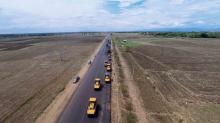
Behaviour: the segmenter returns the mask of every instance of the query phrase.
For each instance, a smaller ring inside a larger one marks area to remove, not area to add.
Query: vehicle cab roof
[[[96,98],[94,97],[90,97],[89,101],[92,102],[96,102]]]
[[[95,78],[95,81],[100,81],[100,78]]]

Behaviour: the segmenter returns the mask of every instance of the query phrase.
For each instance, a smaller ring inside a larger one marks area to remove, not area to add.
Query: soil
[[[63,91],[66,85],[72,78],[80,69],[84,63],[86,63],[89,57],[94,51],[103,38],[103,36],[84,36],[80,35],[51,36],[39,37],[35,36],[33,37],[11,38],[1,38],[0,43],[0,110],[0,122],[11,122],[22,123],[26,122],[30,123],[35,121],[39,115],[43,112],[59,93]]]
[[[220,39],[193,39],[185,38],[187,39],[169,38],[148,38],[144,37],[132,38],[122,36],[117,39],[124,40],[133,41],[140,44],[138,46],[130,48],[128,52],[123,52],[123,55],[129,65],[129,70],[134,71],[133,78],[140,91],[140,93],[146,112],[146,116],[149,120],[149,122],[184,122],[207,123],[205,122],[214,123],[218,123],[220,120],[220,82],[219,84],[220,76],[220,55],[219,57],[220,49]]]
[[[56,123],[56,122],[60,115],[62,113],[75,91],[79,86],[81,82],[80,82],[88,70],[90,66],[86,61],[80,70],[77,74],[81,79],[76,83],[73,84],[74,78],[70,80],[68,84],[66,85],[65,90],[58,94],[58,95],[42,114],[40,115],[36,121],[36,123]],[[94,58],[97,54],[103,44],[103,42],[99,44],[99,46],[94,49],[96,49],[94,53],[89,57],[87,61]]]
[[[132,74],[132,70],[131,72],[126,61],[123,57],[121,53],[118,48],[119,47],[116,47],[116,51],[120,60],[121,68],[122,68],[123,76],[124,77],[123,80],[125,84],[126,84],[128,88],[128,93],[130,98],[131,98],[130,102],[131,101],[132,106],[134,109],[135,116],[136,116],[139,123],[146,123],[148,122],[146,118],[146,114],[144,113],[146,113],[143,107],[143,102],[141,98],[140,97],[140,93],[138,89],[134,83],[133,77]]]
[[[117,57],[115,52],[115,46],[112,45],[113,48],[112,49],[113,53],[112,51],[112,65],[113,69],[112,74],[112,81],[113,79],[111,90],[111,122],[114,123],[118,123],[122,120],[121,117],[121,109],[119,103],[120,94],[119,87],[119,79],[118,77],[119,73],[118,68],[118,64],[115,58]]]

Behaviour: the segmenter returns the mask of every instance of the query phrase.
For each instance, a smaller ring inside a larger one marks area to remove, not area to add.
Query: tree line
[[[220,32],[141,32],[142,35],[146,35],[156,37],[169,37],[167,38],[171,37],[169,38],[176,37],[182,37],[197,38],[220,38]]]

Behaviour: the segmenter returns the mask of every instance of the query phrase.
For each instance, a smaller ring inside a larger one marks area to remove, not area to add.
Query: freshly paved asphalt
[[[104,42],[103,44],[92,63],[89,69],[85,75],[82,79],[79,84],[81,84],[79,86],[73,95],[68,104],[60,116],[57,122],[58,123],[109,123],[111,122],[110,103],[111,89],[111,85],[109,84],[105,84],[104,79],[104,75],[106,71],[104,66],[104,62],[107,58],[107,52],[106,54],[107,49],[106,44],[108,39],[110,39],[109,35],[105,37]],[[86,114],[88,103],[88,101],[90,97],[95,97],[97,98],[98,110],[97,116],[93,118],[88,118]],[[102,89],[99,91],[94,91],[93,87],[94,83],[94,80],[97,76],[101,79]]]

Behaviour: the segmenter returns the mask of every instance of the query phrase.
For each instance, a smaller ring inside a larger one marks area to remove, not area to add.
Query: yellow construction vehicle
[[[101,88],[101,82],[100,78],[97,78],[95,79],[94,90],[100,90]]]
[[[106,66],[106,70],[109,72],[111,72],[112,68],[111,70],[111,64],[109,62]]]
[[[90,117],[94,117],[96,114],[97,106],[96,101],[98,100],[94,97],[90,97],[89,100],[89,102],[87,110],[87,116]]]
[[[111,67],[109,66],[107,66],[106,69],[108,72],[111,72]]]
[[[107,63],[106,66],[110,66],[111,68],[111,64],[109,63]]]
[[[104,64],[105,67],[107,67],[108,61],[105,61]]]
[[[110,73],[108,72],[106,72],[105,75],[105,79],[104,79],[106,83],[110,83],[111,81]]]

